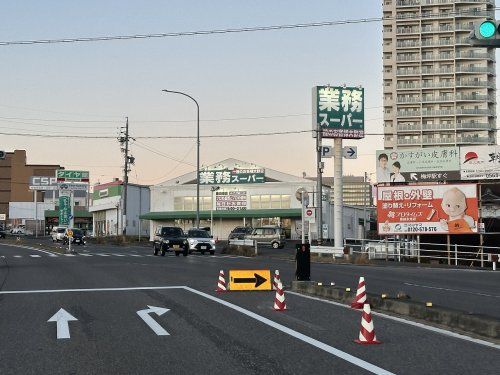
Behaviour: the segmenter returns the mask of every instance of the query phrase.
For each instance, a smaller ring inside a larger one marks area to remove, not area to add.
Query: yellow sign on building
[[[270,270],[229,270],[229,288],[231,291],[244,290],[252,291],[257,290],[271,290],[271,275]]]

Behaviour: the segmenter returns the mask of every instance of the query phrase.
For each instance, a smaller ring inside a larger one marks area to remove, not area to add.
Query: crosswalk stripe
[[[97,253],[94,255],[106,257],[110,256],[110,254],[105,254]]]
[[[62,254],[65,256],[72,256],[72,257],[77,255],[73,254]]]
[[[110,255],[121,257],[124,257],[126,255],[122,254],[118,254],[114,253]]]
[[[133,254],[129,254],[130,256],[137,257],[143,257],[143,255]]]
[[[15,258],[22,258],[22,256],[20,255],[14,255]]]
[[[40,258],[42,256],[34,254],[30,254],[30,257],[36,258]]]
[[[82,254],[84,253],[78,255],[90,257],[94,255],[90,254]]]

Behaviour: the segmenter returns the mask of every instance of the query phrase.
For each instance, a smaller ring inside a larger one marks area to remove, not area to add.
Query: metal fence
[[[401,262],[408,261],[420,263],[438,263],[459,266],[479,267],[492,266],[496,269],[496,265],[500,252],[500,247],[484,246],[465,245],[441,243],[423,243],[412,240],[405,240],[389,239],[385,240],[353,239],[345,239],[344,244],[349,250],[349,254],[361,254],[366,255],[368,259],[374,259],[391,260]]]

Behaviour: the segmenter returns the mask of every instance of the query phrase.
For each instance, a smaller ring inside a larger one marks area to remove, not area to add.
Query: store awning
[[[213,218],[269,218],[273,217],[290,218],[301,217],[301,208],[298,209],[257,209],[247,210],[225,211],[213,211]],[[164,220],[187,219],[196,219],[196,211],[164,211],[162,212],[150,212],[140,216],[141,219],[150,220]],[[200,211],[200,219],[209,219],[211,216],[211,211]]]

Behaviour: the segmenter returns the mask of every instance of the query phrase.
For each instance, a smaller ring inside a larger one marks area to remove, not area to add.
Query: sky
[[[369,133],[382,133],[382,23],[376,22],[292,30],[117,41],[10,46],[0,46],[0,132],[21,133],[116,136],[128,115],[131,137],[150,136],[154,138],[133,140],[131,151],[136,160],[130,176],[131,183],[155,184],[194,170],[196,160],[195,139],[154,139],[159,136],[194,136],[196,132],[196,107],[186,97],[162,93],[162,89],[182,91],[194,96],[200,104],[201,135],[236,134],[308,130],[312,127],[311,88],[317,85],[362,85],[365,89],[365,130]],[[250,27],[378,17],[382,15],[381,2],[373,0],[287,1],[186,0],[166,1],[46,1],[0,1],[0,41],[140,34]],[[283,135],[201,139],[201,165],[209,165],[227,158],[235,158],[295,175],[316,175],[315,142],[309,133]],[[60,164],[68,169],[90,170],[92,182],[105,182],[122,175],[122,156],[117,139],[40,138],[0,135],[0,150],[26,149],[29,163]],[[360,175],[375,170],[375,150],[383,148],[383,137],[379,135],[359,140],[344,140],[345,145],[358,147],[358,159],[344,161],[344,174]],[[326,159],[325,175],[333,176],[333,159]]]

